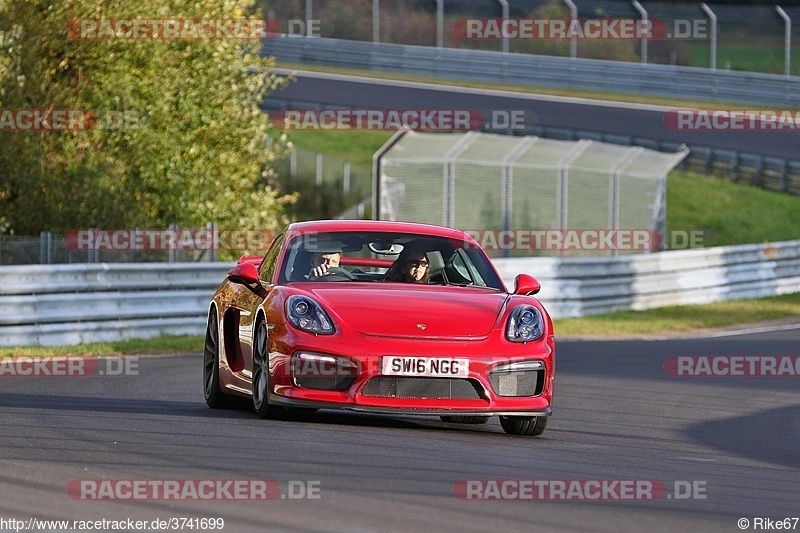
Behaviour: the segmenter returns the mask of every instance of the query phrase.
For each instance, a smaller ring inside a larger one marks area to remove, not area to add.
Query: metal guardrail
[[[81,343],[114,341],[129,338],[146,338],[165,334],[178,335],[203,333],[210,297],[224,278],[226,272],[232,265],[228,263],[188,263],[108,264],[87,264],[14,266],[0,267],[0,346],[38,345],[72,345]]]
[[[330,66],[402,73],[443,78],[500,83],[510,83],[582,90],[604,91],[620,93],[691,99],[790,107],[800,105],[800,77],[735,71],[713,70],[703,68],[548,56],[377,43],[324,38],[279,38],[265,41],[262,53],[275,56],[283,63],[321,64]]]
[[[0,267],[0,346],[39,345],[64,345],[156,336],[162,334],[203,334],[209,300],[231,263],[181,264],[97,264]],[[776,243],[662,252],[611,258],[515,258],[494,260],[507,286],[512,286],[515,274],[526,272],[537,276],[543,287],[539,297],[554,317],[572,317],[624,309],[643,309],[667,305],[681,305],[777,295],[800,291],[800,240]]]
[[[639,310],[670,305],[702,304],[737,299],[772,296],[800,291],[800,240],[775,243],[741,245],[703,249],[670,251],[603,259],[571,258],[515,258],[494,260],[507,285],[516,273],[525,272],[533,274],[543,284],[539,297],[554,317],[575,317],[620,310]]]

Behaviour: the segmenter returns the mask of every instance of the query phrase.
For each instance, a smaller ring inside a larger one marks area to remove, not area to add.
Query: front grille
[[[489,376],[489,380],[492,387],[497,395],[505,397],[536,396],[541,394],[544,386],[544,370],[531,370],[529,371],[501,372],[491,372]]]
[[[380,376],[370,379],[360,393],[365,396],[401,398],[460,399],[458,400],[482,400],[481,387],[469,379],[453,378],[406,377]]]
[[[340,391],[349,389],[355,380],[357,376],[316,376],[294,375],[294,384],[299,387],[324,390],[336,390]]]

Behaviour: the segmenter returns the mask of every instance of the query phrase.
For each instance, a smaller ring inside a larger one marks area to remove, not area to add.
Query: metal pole
[[[791,52],[791,19],[781,6],[776,5],[776,10],[783,19],[785,23],[785,76],[791,76],[791,66],[790,62]]]
[[[717,48],[717,17],[705,2],[700,6],[709,18],[711,23],[711,38],[710,67],[712,70],[716,70]]]
[[[312,37],[312,19],[313,15],[312,8],[312,0],[306,0],[305,6],[306,24],[306,37]]]
[[[316,185],[321,187],[323,179],[323,154],[317,152],[315,162]]]
[[[218,237],[217,226],[216,222],[207,223],[207,227],[211,233],[211,244],[212,242],[210,257],[210,262],[217,262],[217,252],[218,242],[217,235]]]
[[[351,169],[350,162],[344,162],[343,190],[344,195],[350,195],[350,189]]]
[[[372,196],[372,220],[379,220],[383,213],[381,213],[381,196],[383,192],[381,185],[382,159],[389,150],[407,134],[411,131],[409,128],[403,127],[395,132],[391,138],[373,154],[372,175],[373,182],[372,187],[373,191]]]
[[[644,65],[648,63],[648,35],[650,31],[649,20],[648,13],[640,3],[638,0],[633,0],[632,3],[633,7],[638,11],[641,16],[642,22],[643,23],[642,28],[643,29],[641,43],[641,61]]]
[[[570,10],[571,27],[574,24],[578,17],[578,9],[572,0],[563,0]],[[570,50],[570,54],[572,58],[577,58],[577,36],[574,31],[571,37]]]
[[[373,22],[373,43],[380,43],[380,0],[373,0],[372,8]]]
[[[443,48],[444,44],[444,28],[444,0],[436,0],[437,8],[437,48]]]
[[[168,263],[178,263],[178,251],[177,247],[172,245],[172,240],[170,243],[168,254]],[[176,236],[178,232],[178,224],[169,224],[169,230],[172,236]]]
[[[40,264],[47,264],[46,243],[46,238],[47,232],[42,231],[40,234]]]
[[[509,17],[509,6],[507,0],[497,0],[501,4],[502,10],[502,18],[504,22],[503,26],[504,31],[506,25],[505,22]],[[502,40],[502,49],[503,53],[509,53],[509,44],[507,32],[503,31]]]

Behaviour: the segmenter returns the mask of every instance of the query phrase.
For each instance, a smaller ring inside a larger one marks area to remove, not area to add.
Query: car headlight
[[[506,337],[509,341],[516,342],[526,342],[535,340],[541,337],[544,332],[544,328],[542,316],[538,309],[530,305],[519,305],[513,310],[509,319],[506,331]]]
[[[286,302],[286,311],[287,317],[291,325],[300,330],[316,334],[333,334],[335,330],[332,321],[327,314],[318,303],[310,298],[303,296],[295,295],[289,297]]]

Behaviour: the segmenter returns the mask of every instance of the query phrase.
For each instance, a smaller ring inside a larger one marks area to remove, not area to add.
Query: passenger
[[[384,279],[388,281],[395,281],[408,283],[425,284],[428,282],[429,274],[429,263],[425,252],[421,250],[407,247],[402,251],[393,265],[385,275]]]

